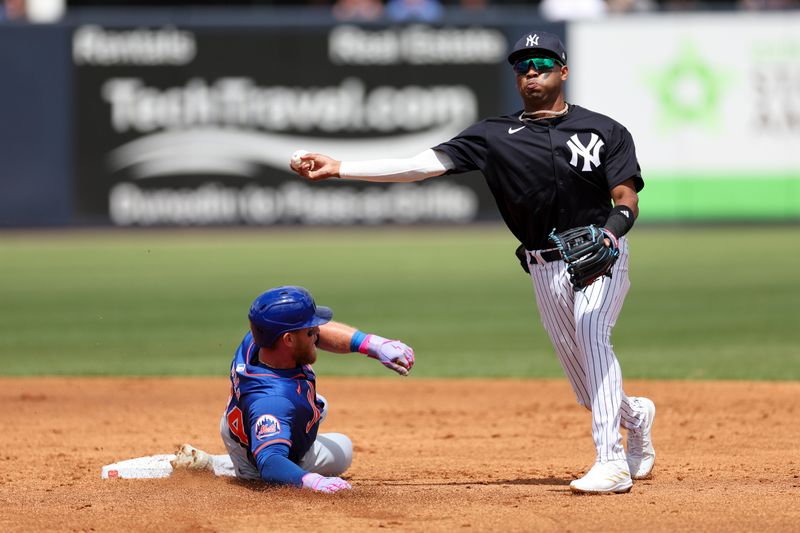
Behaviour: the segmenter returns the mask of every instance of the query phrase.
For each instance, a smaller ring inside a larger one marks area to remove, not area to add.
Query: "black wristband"
[[[619,238],[626,234],[633,226],[635,219],[633,211],[631,208],[625,205],[616,205],[611,211],[604,225],[604,228],[613,234],[617,238]]]

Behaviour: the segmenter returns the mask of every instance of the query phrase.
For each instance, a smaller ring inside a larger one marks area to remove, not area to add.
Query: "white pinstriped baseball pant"
[[[628,276],[628,240],[622,237],[619,241],[620,255],[612,270],[612,277],[603,277],[581,292],[575,292],[570,284],[565,263],[559,260],[546,263],[536,258],[530,268],[538,307],[544,327],[548,333],[563,369],[576,395],[578,403],[591,410],[592,432],[598,461],[625,460],[625,455],[619,425],[635,432],[643,422],[645,414],[635,408],[623,392],[621,369],[610,342],[611,331],[619,314],[630,284]],[[531,251],[535,257],[538,251]]]

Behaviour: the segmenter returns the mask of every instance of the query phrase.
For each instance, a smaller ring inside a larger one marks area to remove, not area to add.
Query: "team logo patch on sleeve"
[[[268,437],[278,434],[281,430],[280,423],[278,419],[272,415],[267,414],[260,417],[258,419],[255,426],[255,432],[257,440],[263,440]]]

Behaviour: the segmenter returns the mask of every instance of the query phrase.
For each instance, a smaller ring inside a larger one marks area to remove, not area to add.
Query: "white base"
[[[103,466],[101,475],[102,479],[113,479],[120,478],[125,479],[160,478],[169,477],[173,471],[170,460],[175,459],[175,454],[161,454],[126,460]]]
[[[126,460],[103,466],[101,474],[102,479],[148,479],[169,477],[173,471],[170,461],[176,458],[175,454],[162,454]],[[229,455],[210,455],[213,474],[217,476],[236,477],[235,470]]]

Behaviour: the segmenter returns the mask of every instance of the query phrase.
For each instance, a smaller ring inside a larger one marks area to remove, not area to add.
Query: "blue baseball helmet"
[[[283,286],[270,289],[257,297],[250,307],[249,316],[251,330],[256,344],[262,347],[271,347],[280,336],[287,332],[321,325],[329,322],[333,315],[331,308],[316,305],[312,296],[305,288],[297,286]]]

